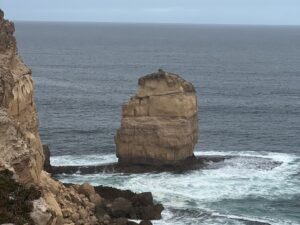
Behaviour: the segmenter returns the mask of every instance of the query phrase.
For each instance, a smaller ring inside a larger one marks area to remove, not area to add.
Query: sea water
[[[286,26],[240,26],[151,24],[72,23],[44,23],[16,22],[16,34],[20,53],[33,72],[36,90],[36,99],[40,121],[40,131],[43,143],[50,145],[52,155],[51,162],[55,165],[92,165],[116,162],[114,139],[115,130],[120,126],[121,105],[133,95],[137,88],[137,81],[140,76],[153,72],[160,68],[179,74],[185,79],[193,83],[196,89],[199,103],[199,140],[195,150],[197,155],[216,155],[235,156],[222,162],[210,164],[206,169],[178,174],[170,173],[122,174],[105,173],[88,175],[75,174],[58,177],[65,182],[81,183],[87,181],[95,185],[107,185],[139,192],[144,191],[151,191],[156,199],[164,205],[163,219],[154,223],[163,225],[208,224],[242,224],[246,225],[261,224],[295,225],[300,223],[300,27]]]

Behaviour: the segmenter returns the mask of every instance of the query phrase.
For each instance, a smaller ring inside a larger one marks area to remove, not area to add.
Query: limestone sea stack
[[[120,163],[127,164],[148,164],[152,165],[173,164],[183,161],[194,156],[193,150],[197,142],[198,134],[198,111],[196,91],[192,84],[184,80],[178,75],[159,70],[158,72],[141,77],[138,82],[139,88],[136,94],[128,102],[123,105],[122,114],[121,126],[117,131],[115,138],[117,156]]]

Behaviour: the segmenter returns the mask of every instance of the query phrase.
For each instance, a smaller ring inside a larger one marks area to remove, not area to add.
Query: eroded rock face
[[[82,185],[73,185],[67,187],[60,182],[53,179],[47,172],[43,171],[44,157],[42,146],[38,130],[38,119],[34,99],[34,88],[30,70],[22,61],[17,52],[16,42],[13,35],[14,29],[14,24],[6,20],[3,13],[0,9],[0,224],[21,224],[52,225],[102,225],[137,224],[133,222],[129,222],[126,218],[111,218],[106,214],[102,216],[96,215],[95,209],[104,207],[104,200],[95,190],[92,186],[86,183]],[[46,166],[51,166],[48,158]]]
[[[31,71],[22,61],[17,51],[16,41],[13,35],[14,31],[14,24],[4,19],[4,15],[2,11],[0,13],[0,158],[2,163],[12,166],[20,178],[20,181],[25,184],[30,183],[38,183],[43,164],[44,159],[40,137],[38,131],[38,120],[35,103],[33,98],[34,92],[33,83],[31,75]]]
[[[183,160],[193,156],[193,150],[197,141],[198,125],[197,110],[198,112],[197,99],[193,85],[175,74],[168,73],[161,70],[157,73],[149,74],[139,79],[139,89],[134,97],[127,103],[123,105],[121,126],[117,131],[115,138],[117,156],[120,163],[159,164],[172,164]]]
[[[30,199],[31,203],[23,202],[29,205],[32,203],[32,212],[29,213],[30,208],[23,209],[19,207],[17,209],[19,214],[27,220],[33,220],[34,224],[41,225],[45,224],[49,225],[76,224],[99,224],[94,214],[95,203],[72,187],[66,187],[61,183],[51,178],[49,174],[43,171],[44,157],[41,141],[38,130],[38,118],[34,101],[34,87],[31,74],[31,70],[23,63],[17,51],[16,41],[13,35],[14,31],[14,24],[4,19],[4,14],[0,9],[0,171],[12,171],[14,180],[20,185],[7,190],[9,196],[18,191],[21,186],[26,194],[27,188],[33,187],[40,191],[40,195],[38,198]],[[2,214],[0,223],[9,223],[20,220],[7,212],[4,219]],[[0,207],[7,208],[9,203],[0,200]],[[101,200],[99,195],[95,195],[97,199],[91,199],[97,203]],[[6,185],[0,186],[0,193],[4,192]]]

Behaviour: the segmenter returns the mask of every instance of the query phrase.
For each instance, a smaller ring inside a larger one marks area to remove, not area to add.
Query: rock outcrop
[[[100,186],[96,186],[95,189],[97,193],[101,194],[104,200],[105,204],[104,208],[106,212],[109,216],[114,217],[125,217],[133,219],[152,220],[157,219],[161,219],[161,213],[165,207],[158,203],[154,203],[153,197],[151,192],[146,192],[137,194],[129,190],[119,190],[115,188],[109,187]]]
[[[138,82],[139,89],[134,97],[127,103],[123,105],[121,126],[117,131],[115,139],[117,155],[120,163],[143,164],[173,164],[184,160],[193,157],[193,150],[198,136],[197,99],[193,85],[175,74],[169,73],[160,70],[156,73],[150,74],[140,78]]]

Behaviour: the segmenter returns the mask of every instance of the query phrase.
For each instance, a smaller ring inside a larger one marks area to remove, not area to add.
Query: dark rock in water
[[[152,223],[148,220],[145,220],[141,221],[139,225],[152,225]]]
[[[115,163],[102,165],[80,166],[52,166],[50,172],[55,175],[56,174],[71,174],[78,173],[85,174],[104,173],[102,172],[109,173],[130,173],[128,174],[136,173],[159,172],[167,172],[182,173],[187,172],[192,170],[196,170],[206,168],[213,163],[223,162],[225,159],[229,159],[235,156],[214,156],[196,157],[194,156],[187,159],[173,164],[167,165],[168,164],[161,165],[129,164]]]
[[[100,195],[103,200],[104,204],[100,205],[96,205],[95,210],[96,215],[99,220],[103,220],[109,221],[113,224],[133,224],[138,224],[127,220],[130,219],[136,219],[145,220],[142,224],[152,224],[147,220],[156,220],[162,218],[161,214],[164,208],[161,204],[154,203],[152,194],[151,192],[139,193],[135,193],[129,190],[122,190],[111,187],[101,186],[94,186],[95,193]],[[73,186],[73,184],[64,184],[68,187]]]
[[[132,200],[134,205],[138,205],[145,206],[153,204],[153,197],[151,192],[142,192],[144,193],[137,194],[134,196],[133,196]]]
[[[132,204],[130,201],[124,198],[120,197],[117,197],[112,203],[109,208],[112,216],[117,218],[120,217],[130,217],[130,215],[133,209]]]
[[[140,218],[148,220],[157,220],[163,218],[161,217],[161,213],[164,209],[164,207],[160,204],[156,204],[158,205],[148,205],[145,207],[137,207],[135,208],[137,217]]]
[[[50,150],[48,145],[43,145],[43,152],[45,157],[44,166],[44,170],[48,172],[51,172],[51,168],[50,157],[51,155]]]
[[[191,157],[185,160],[178,162],[174,164],[166,165],[167,164],[161,165],[129,164],[115,163],[102,165],[82,166],[52,166],[51,171],[52,174],[68,174],[79,173],[83,174],[106,173],[126,173],[130,174],[143,173],[153,172],[157,173],[162,172],[183,173],[188,172],[193,170],[206,169],[216,169],[226,166],[265,170],[271,170],[281,165],[282,162],[272,160],[272,159],[256,157],[248,156],[233,156],[235,155],[224,156],[220,155],[220,156],[215,155],[213,156],[205,156]]]
[[[132,219],[152,220],[161,219],[161,213],[164,208],[161,204],[154,204],[153,199],[152,193],[148,192],[137,194],[131,191],[127,190],[120,190],[115,188],[102,186],[95,186],[95,191],[103,198],[107,201],[106,205],[107,207],[103,209],[96,209],[98,210],[97,214],[100,216],[105,214],[105,212],[109,214],[112,218],[125,217]]]

